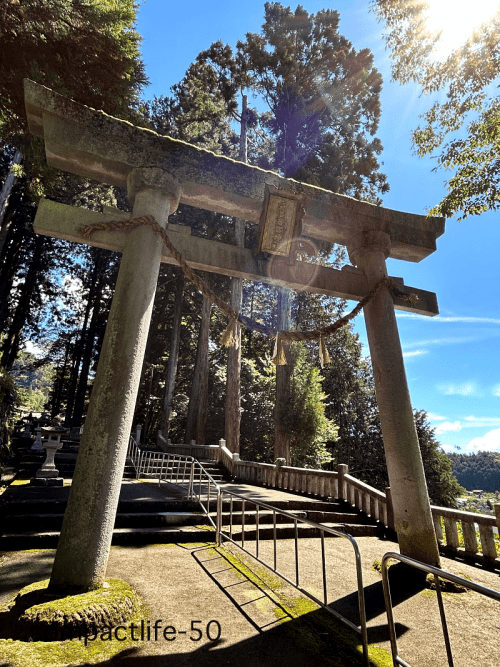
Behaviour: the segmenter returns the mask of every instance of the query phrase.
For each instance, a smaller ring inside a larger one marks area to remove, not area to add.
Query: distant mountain
[[[452,473],[456,477],[457,481],[469,491],[476,489],[480,489],[490,492],[500,491],[500,455],[497,453],[480,451],[476,454],[466,454],[450,453],[448,456],[452,462]]]

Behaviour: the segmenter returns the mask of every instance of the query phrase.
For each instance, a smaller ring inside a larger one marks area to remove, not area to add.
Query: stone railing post
[[[338,480],[338,493],[339,499],[347,500],[346,487],[344,476],[348,473],[348,464],[337,464]]]
[[[225,439],[221,438],[219,441],[219,446],[217,455],[218,457],[217,461],[222,461],[222,448],[226,446],[226,442]]]
[[[408,556],[434,566],[440,566],[439,551],[432,516],[422,460],[406,376],[392,296],[387,285],[383,285],[372,299],[364,306],[364,313],[374,377],[394,512],[394,526],[397,533],[401,553]],[[387,277],[386,260],[391,250],[391,238],[386,232],[366,230],[353,236],[347,243],[350,260],[365,273],[369,291],[383,279]]]
[[[159,271],[162,246],[161,238],[150,228],[139,226],[127,232],[114,293],[80,447],[49,586],[52,591],[69,593],[87,591],[100,587],[105,575],[136,401]],[[133,217],[153,216],[162,227],[166,226],[169,214],[176,210],[180,196],[179,183],[160,167],[132,168],[127,179],[129,200],[133,206]]]
[[[141,426],[140,424],[136,426],[136,442],[137,446],[140,446],[141,439],[142,425]]]
[[[497,527],[500,534],[500,503],[496,503],[495,502],[494,507],[495,512]]]

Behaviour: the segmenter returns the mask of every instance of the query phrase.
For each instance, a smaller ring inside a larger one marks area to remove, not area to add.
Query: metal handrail
[[[129,441],[127,457],[131,460],[136,472],[136,478],[140,477],[141,473],[158,477],[158,485],[161,486],[162,480],[176,486],[188,483],[187,496],[188,500],[196,499],[209,521],[216,530],[216,543],[220,543],[219,531],[220,523],[220,504],[219,500],[220,488],[213,478],[206,470],[201,463],[191,456],[167,453],[141,449],[132,435]],[[215,523],[210,515],[212,496],[212,490],[215,494],[215,500],[217,511],[217,519]],[[202,484],[208,484],[206,507],[202,498]],[[198,492],[195,491],[198,484]]]
[[[221,502],[220,504],[221,491],[220,487],[210,474],[206,470],[201,463],[192,457],[183,457],[192,461],[189,480],[188,491],[188,499],[195,499],[203,510],[209,521],[216,532],[216,543],[220,545],[220,530]],[[214,522],[210,514],[211,509],[212,489],[215,493],[216,515],[216,521]],[[207,497],[206,506],[204,505],[202,497],[202,483],[207,484]],[[196,469],[198,469],[198,475],[196,475]],[[198,486],[198,492],[195,490]],[[182,455],[175,455],[180,457]]]
[[[224,538],[233,543],[329,612],[361,636],[365,665],[369,664],[366,614],[360,552],[357,542],[350,534],[331,528],[308,519],[300,518],[284,510],[279,509],[268,504],[221,488],[200,462],[191,456],[175,454],[151,452],[149,458],[147,450],[143,452],[131,436],[128,454],[136,469],[137,478],[143,472],[151,474],[158,474],[158,485],[163,480],[176,485],[188,483],[187,494],[188,499],[196,499],[215,531],[216,544],[220,546]],[[353,547],[355,557],[360,623],[359,627],[341,614],[328,606],[328,596],[326,572],[325,533],[347,539]],[[299,572],[298,527],[299,522],[320,530],[322,562],[323,601],[318,598],[300,585]],[[290,518],[295,527],[295,582],[277,569],[277,537],[276,518],[277,514]],[[261,507],[273,512],[274,565],[271,565],[259,557],[259,511]],[[256,508],[256,552],[252,553],[245,548],[245,503],[252,503]],[[233,513],[233,501],[234,497],[242,501],[242,537],[240,545],[232,537]],[[222,514],[223,494],[230,496],[230,530],[229,534],[222,531]],[[216,509],[216,517],[215,522],[210,514],[211,510],[212,494],[215,493]],[[206,486],[206,506],[203,497],[203,485]],[[151,459],[154,458],[153,472],[151,472]],[[189,480],[186,474],[189,463]],[[184,463],[181,476],[181,463]],[[177,465],[168,465],[172,462]]]
[[[356,540],[349,534],[326,526],[304,518],[297,517],[289,512],[279,509],[259,500],[252,499],[230,491],[222,490],[219,499],[221,511],[223,495],[231,496],[230,509],[230,528],[228,534],[222,530],[222,511],[218,512],[219,536],[217,543],[221,545],[223,538],[231,542],[261,563],[333,615],[361,636],[365,664],[369,665],[366,612],[360,551]],[[325,533],[347,539],[353,547],[355,556],[360,623],[359,627],[341,614],[328,606],[327,596],[326,563],[324,537]],[[298,542],[298,522],[314,527],[320,531],[322,559],[323,601],[318,598],[300,585],[299,575]],[[276,517],[277,513],[289,518],[294,522],[295,534],[295,582],[277,569],[277,540]],[[264,508],[273,512],[273,566],[259,557],[259,507]],[[245,530],[244,515],[246,503],[251,503],[256,506],[256,527],[255,554],[245,548]],[[232,538],[233,514],[233,498],[238,498],[242,503],[242,512],[241,544]]]
[[[404,667],[412,667],[398,655],[397,642],[388,575],[388,560],[394,559],[433,575],[435,582],[443,634],[447,655],[449,667],[454,665],[451,647],[439,578],[443,579],[467,588],[500,602],[500,592],[481,585],[440,569],[395,552],[387,552],[383,557],[381,566],[383,583],[384,597],[388,622],[392,656],[394,665],[400,665]]]

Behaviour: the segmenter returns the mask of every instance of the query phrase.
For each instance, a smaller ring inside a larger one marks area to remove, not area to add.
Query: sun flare
[[[428,0],[428,7],[426,11],[426,22],[428,30],[434,34],[438,34],[439,38],[434,48],[434,54],[437,59],[444,59],[453,51],[466,42],[476,28],[491,19],[500,7],[499,0],[459,0]]]

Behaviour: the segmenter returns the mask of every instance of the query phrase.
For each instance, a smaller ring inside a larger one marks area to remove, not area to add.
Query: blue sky
[[[499,266],[497,259],[500,249],[500,215],[493,211],[464,221],[447,220],[445,234],[438,238],[438,251],[417,265],[389,259],[389,275],[404,277],[405,284],[437,292],[440,315],[433,318],[400,313],[398,319],[413,407],[428,411],[438,439],[446,451],[474,452],[480,450],[500,451],[500,364],[497,352],[500,342],[500,315],[498,289]],[[384,79],[384,88],[381,96],[382,116],[377,134],[385,148],[381,159],[391,187],[383,202],[384,207],[423,214],[445,195],[445,172],[432,172],[434,160],[420,159],[412,154],[410,134],[419,124],[419,115],[426,111],[439,95],[421,97],[416,86],[391,82],[389,57],[382,36],[383,27],[369,10],[370,0],[339,0],[335,2],[304,0],[300,3],[310,14],[323,9],[336,9],[340,15],[340,30],[353,44],[356,49],[369,48]],[[200,0],[143,0],[139,10],[138,31],[143,37],[142,52],[151,84],[143,96],[148,100],[155,95],[168,94],[171,86],[179,81],[199,52],[219,38],[232,46],[248,32],[259,32],[264,16],[264,0],[204,2]],[[367,344],[362,316],[355,322],[362,341]]]

